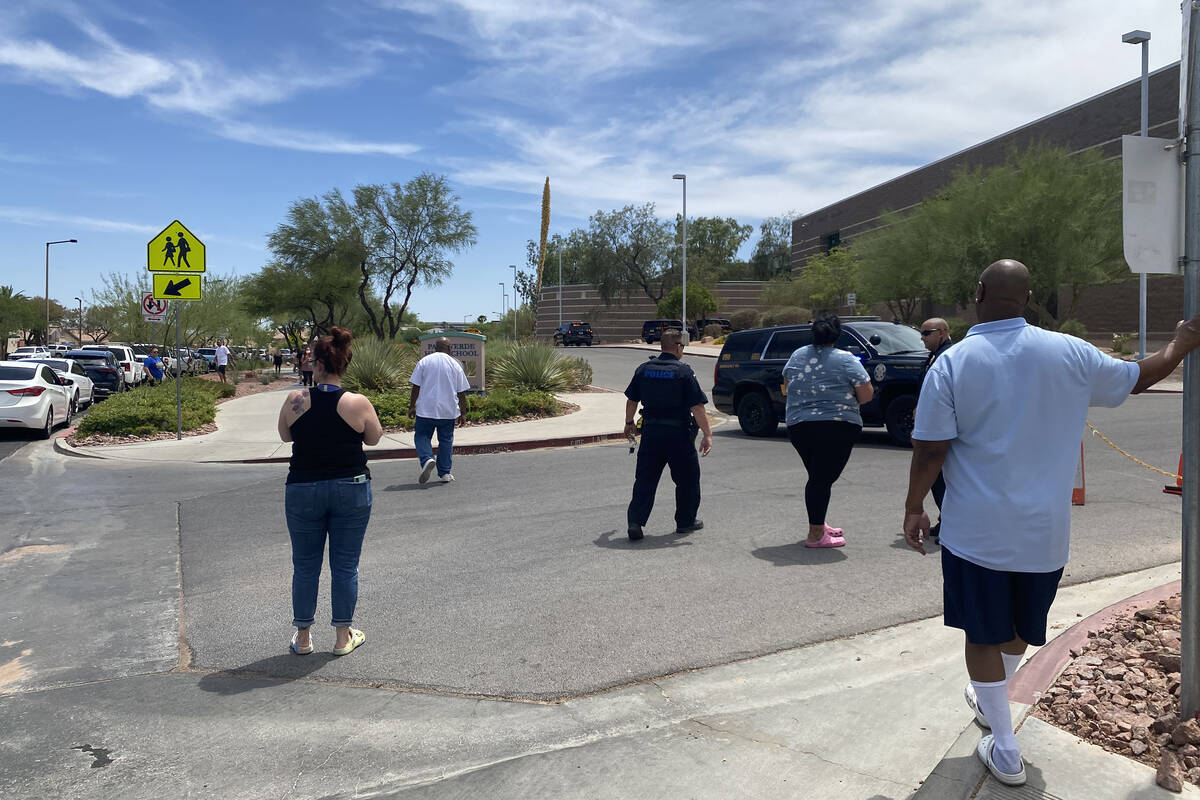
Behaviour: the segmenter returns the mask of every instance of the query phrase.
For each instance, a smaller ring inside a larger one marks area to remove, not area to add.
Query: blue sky
[[[553,233],[581,226],[594,211],[653,200],[664,219],[679,212],[680,186],[670,175],[687,172],[689,215],[733,216],[747,224],[791,210],[804,213],[1136,77],[1141,69],[1138,48],[1120,44],[1121,33],[1138,27],[1152,32],[1151,69],[1178,59],[1181,21],[1176,0],[1050,0],[1040,3],[954,0],[860,0],[769,3],[537,0],[350,0],[297,2],[6,1],[0,32],[0,283],[43,294],[45,241],[78,238],[52,249],[50,295],[70,306],[99,286],[102,273],[142,271],[147,239],[178,217],[207,244],[210,272],[253,273],[269,258],[264,241],[295,199],[361,183],[403,182],[424,170],[446,174],[479,228],[478,245],[458,258],[452,280],[414,296],[414,309],[425,319],[454,319],[500,311],[500,288],[538,231],[542,181],[551,177]]]

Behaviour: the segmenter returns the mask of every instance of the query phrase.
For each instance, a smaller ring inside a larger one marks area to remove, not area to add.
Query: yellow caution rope
[[[1134,462],[1148,469],[1167,477],[1177,480],[1182,479],[1179,474],[1167,471],[1153,466],[1125,451],[1101,433],[1089,420],[1086,425],[1092,432],[1096,436],[1102,440],[1115,450]]]

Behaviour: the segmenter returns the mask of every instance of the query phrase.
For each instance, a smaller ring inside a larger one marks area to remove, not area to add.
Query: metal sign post
[[[176,348],[175,352],[177,401],[177,440],[181,440],[182,436],[181,384],[182,378],[182,361],[180,357],[181,338],[180,327],[180,303],[175,303],[175,332]]]
[[[1183,406],[1183,449],[1182,524],[1181,719],[1191,719],[1200,709],[1200,538],[1200,423],[1200,356],[1194,351],[1185,358]],[[1189,320],[1200,311],[1200,54],[1197,50],[1200,27],[1200,2],[1194,1],[1184,5],[1185,45],[1183,58],[1188,70],[1180,75],[1180,84],[1186,88],[1186,135],[1184,317]]]

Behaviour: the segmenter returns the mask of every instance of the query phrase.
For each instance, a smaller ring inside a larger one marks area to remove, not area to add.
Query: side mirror
[[[869,338],[869,342],[874,346],[878,346],[882,340],[879,334],[872,334]]]

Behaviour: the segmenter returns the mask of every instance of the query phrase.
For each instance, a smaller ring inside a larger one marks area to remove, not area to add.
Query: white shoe
[[[419,476],[419,483],[427,483],[436,465],[435,459],[431,458],[428,459],[422,464]]]
[[[1003,784],[1011,786],[1018,786],[1026,784],[1026,771],[1022,760],[1019,772],[1013,773],[1002,772],[993,760],[992,755],[994,747],[994,736],[986,735],[979,742],[976,749],[977,755],[994,777]]]
[[[457,479],[450,473],[440,476],[440,480],[444,483],[453,482]]]
[[[969,681],[964,688],[964,697],[966,702],[973,712],[977,723],[984,729],[990,730],[991,727],[982,711],[979,707],[975,689]]]

